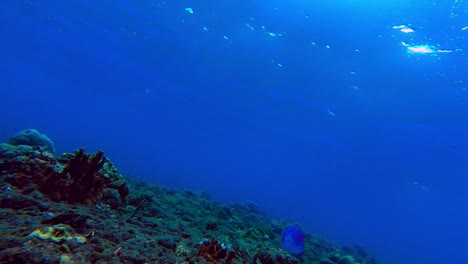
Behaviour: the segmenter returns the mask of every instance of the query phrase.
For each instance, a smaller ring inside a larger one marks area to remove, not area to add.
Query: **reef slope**
[[[301,256],[292,256],[281,249],[280,238],[282,230],[287,223],[269,218],[252,202],[221,204],[211,200],[206,194],[172,190],[129,179],[119,174],[110,160],[101,152],[87,155],[83,149],[57,156],[40,147],[20,145],[0,144],[0,224],[0,263],[214,263],[254,263],[361,264],[378,263],[360,247],[342,247],[318,238],[311,234],[305,234],[305,250]]]

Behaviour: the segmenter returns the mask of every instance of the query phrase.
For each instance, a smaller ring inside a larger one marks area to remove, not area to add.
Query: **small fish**
[[[328,113],[332,116],[336,116],[336,114],[329,109],[327,109]]]

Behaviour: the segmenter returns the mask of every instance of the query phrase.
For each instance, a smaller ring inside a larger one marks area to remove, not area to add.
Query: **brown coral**
[[[87,204],[91,204],[97,201],[105,192],[107,201],[116,198],[121,201],[114,201],[113,204],[117,204],[122,203],[128,194],[128,189],[125,181],[122,176],[117,173],[115,168],[105,156],[103,152],[99,151],[94,154],[85,154],[83,147],[72,154],[65,154],[56,158],[38,148],[26,146],[14,146],[7,144],[0,144],[0,171],[4,177],[4,181],[18,188],[23,189],[30,185],[36,186],[39,191],[55,201],[65,201],[70,203]]]
[[[109,188],[116,189],[120,195],[122,202],[128,194],[128,189],[125,185],[125,181],[121,177],[117,176],[112,177],[102,169],[107,164],[107,168],[112,167],[102,151],[98,151],[94,154],[85,154],[83,147],[74,153],[68,160],[65,166],[59,173],[53,172],[46,176],[44,183],[39,188],[40,191],[47,194],[55,201],[66,201],[70,203],[92,204],[98,200],[103,191]],[[117,174],[115,172],[110,174]]]
[[[228,251],[228,249],[219,244],[219,242],[213,239],[213,240],[205,242],[198,247],[198,251],[197,256],[202,257],[209,263],[218,264],[230,264],[236,256],[236,252],[234,250]]]
[[[100,151],[93,155],[85,154],[83,147],[75,152],[61,172],[57,173],[53,172],[46,176],[44,183],[40,187],[40,191],[49,195],[53,200],[60,201],[66,201],[70,203],[80,203],[89,204],[96,201],[101,191],[106,188],[105,179],[99,172],[105,162],[104,153]]]

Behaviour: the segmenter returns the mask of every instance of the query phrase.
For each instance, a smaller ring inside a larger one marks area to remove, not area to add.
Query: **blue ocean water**
[[[292,0],[288,1],[140,0],[68,0],[0,0],[0,92],[2,107],[0,138],[3,142],[22,129],[35,128],[53,138],[58,152],[69,152],[84,146],[89,151],[103,149],[124,174],[166,186],[207,192],[221,202],[252,200],[274,217],[287,219],[298,224],[305,230],[342,244],[361,244],[383,263],[467,263],[468,211],[468,59],[467,50],[468,2],[462,0],[440,1],[352,1],[344,0],[322,1]]]

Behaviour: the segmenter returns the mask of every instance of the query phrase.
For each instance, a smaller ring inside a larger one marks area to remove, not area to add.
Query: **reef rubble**
[[[361,247],[341,247],[310,234],[305,234],[305,250],[301,256],[293,256],[281,249],[280,238],[285,222],[271,219],[252,203],[246,202],[221,204],[211,200],[207,194],[167,189],[125,177],[119,173],[111,161],[100,151],[88,155],[83,148],[73,153],[66,153],[56,156],[46,148],[39,146],[0,144],[0,224],[0,263],[183,263],[270,264],[274,263],[341,264],[373,264],[378,262]]]

